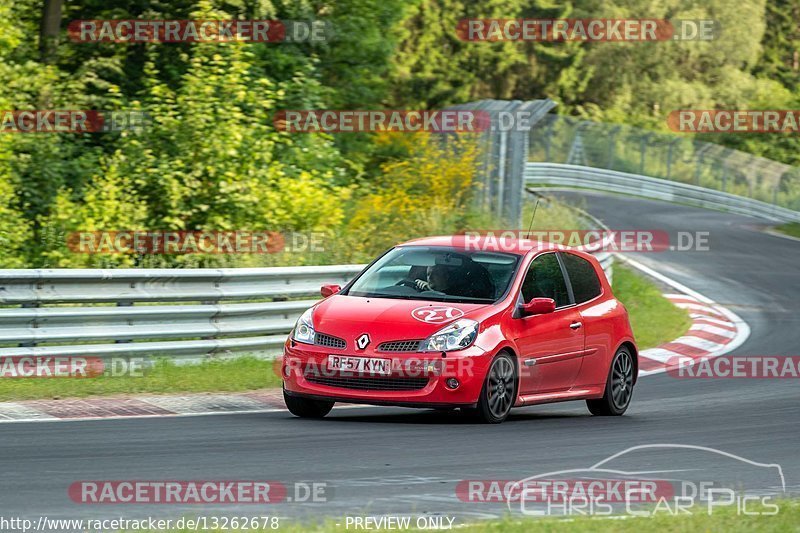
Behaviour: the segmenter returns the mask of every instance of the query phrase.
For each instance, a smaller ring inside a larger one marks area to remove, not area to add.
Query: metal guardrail
[[[325,283],[344,284],[362,270],[364,265],[325,266],[242,269],[126,269],[104,270],[77,269],[33,270],[0,270],[0,306],[19,305],[23,307],[0,308],[0,344],[20,346],[0,348],[0,356],[46,356],[69,355],[111,356],[155,355],[176,356],[217,355],[237,351],[278,352],[298,316],[317,301],[320,286]],[[313,298],[294,301],[288,298]]]
[[[530,149],[526,161],[577,165],[635,174],[688,184],[777,205],[788,209],[800,211],[800,168],[714,143],[701,141],[696,137],[656,131],[621,124],[599,123],[565,115],[547,114],[535,127],[530,136]]]
[[[77,269],[29,270],[0,270],[0,307],[0,335],[0,356],[59,356],[74,355],[103,357],[160,356],[176,357],[221,356],[243,351],[267,355],[279,353],[288,333],[302,312],[317,302],[320,286],[326,283],[345,284],[363,269],[365,264],[245,269],[131,269],[99,270]],[[610,277],[613,255],[603,252],[597,255]]]
[[[687,204],[699,207],[719,210],[781,222],[800,222],[800,212],[795,211],[767,203],[723,192],[683,183],[634,174],[585,166],[551,163],[536,163],[528,162],[525,169],[525,181],[528,186],[540,185],[587,189],[616,193],[627,194],[644,198]]]
[[[609,282],[609,283],[613,283],[613,266],[614,258],[613,254],[606,252],[602,252],[593,254],[598,260],[604,271]]]

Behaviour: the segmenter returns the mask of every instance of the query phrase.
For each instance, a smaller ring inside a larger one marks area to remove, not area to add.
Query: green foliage
[[[442,148],[435,137],[422,133],[414,135],[400,134],[380,134],[375,141],[389,150],[404,154],[381,165],[379,176],[367,187],[362,187],[350,207],[345,225],[337,232],[332,247],[336,250],[335,257],[343,262],[363,262],[400,241],[426,236],[448,234],[475,224],[482,216],[475,211],[472,200],[475,189],[476,160],[479,155],[474,141],[467,136],[454,140],[448,148],[457,152],[457,156]]]
[[[25,248],[32,236],[29,222],[23,218],[22,207],[18,197],[19,183],[10,165],[14,158],[15,138],[8,135],[0,135],[0,251],[0,268],[19,268],[26,265]],[[0,77],[6,79],[17,75],[17,68],[5,61],[24,38],[21,29],[15,25],[15,18],[12,6],[8,4],[0,4]],[[9,94],[0,90],[0,109],[9,109],[13,105]]]
[[[570,15],[571,7],[558,7],[546,0],[486,0],[479,2],[459,0],[417,0],[409,4],[406,17],[400,27],[401,39],[393,60],[394,64],[392,99],[410,107],[435,108],[485,98],[512,99],[532,99],[547,96],[558,98],[559,88],[581,78],[575,66],[580,62],[581,54],[576,43],[471,42],[460,39],[455,30],[460,20],[470,18],[495,18],[510,19],[523,17],[552,18],[565,18]]]
[[[768,30],[764,35],[762,42],[763,52],[755,72],[763,77],[777,80],[786,87],[790,88],[797,87],[800,82],[800,29],[797,22],[800,17],[800,2],[796,0],[772,0],[766,4],[765,17]]]
[[[142,198],[137,195],[129,177],[120,174],[118,168],[113,164],[104,165],[102,174],[94,176],[91,182],[85,189],[79,201],[75,199],[72,191],[65,189],[58,194],[52,208],[50,215],[43,220],[41,235],[47,238],[42,254],[45,264],[60,267],[129,267],[135,265],[133,256],[123,254],[97,255],[74,253],[66,245],[71,233],[121,230],[142,228],[146,222],[147,206]]]
[[[17,200],[12,182],[8,178],[7,174],[3,173],[0,177],[0,251],[0,268],[22,268],[26,266],[25,247],[33,235],[29,225],[24,219],[17,206]],[[0,163],[5,155],[0,151]]]
[[[800,238],[800,223],[792,222],[794,223],[788,223],[775,227],[776,230],[787,235],[797,238]]]
[[[759,80],[749,73],[759,58],[761,38],[764,32],[764,0],[740,2],[717,0],[701,3],[673,0],[655,4],[626,0],[610,3],[601,0],[581,3],[575,14],[580,17],[602,16],[617,18],[694,19],[711,19],[719,21],[722,31],[719,39],[711,41],[677,41],[592,43],[586,46],[584,64],[592,70],[591,78],[581,91],[575,91],[565,103],[569,110],[596,120],[625,123],[664,129],[666,117],[671,110],[688,108],[709,109],[717,106],[744,107],[768,82]],[[748,28],[738,32],[733,28]]]
[[[664,130],[666,114],[679,108],[795,108],[799,105],[797,57],[799,0],[713,0],[702,4],[688,0],[669,0],[646,5],[634,0],[586,0],[558,3],[551,0],[277,0],[253,2],[241,0],[179,0],[163,3],[92,0],[64,5],[61,42],[52,65],[40,63],[37,38],[42,4],[29,0],[0,4],[0,109],[82,109],[143,111],[153,119],[143,130],[96,134],[0,135],[0,266],[227,266],[364,260],[396,241],[415,236],[497,224],[474,211],[474,153],[444,154],[428,141],[387,142],[380,134],[307,135],[278,132],[272,122],[278,109],[436,108],[483,98],[526,99],[549,97],[559,101],[561,113]],[[68,251],[64,242],[71,231],[122,230],[241,230],[324,231],[329,243],[326,254],[261,257],[192,257],[85,256]],[[717,19],[723,34],[714,42],[603,43],[466,42],[455,33],[460,19],[473,17]],[[324,42],[286,43],[72,43],[66,37],[66,22],[77,19],[222,19],[255,18],[326,21],[331,31]],[[800,165],[799,137],[789,135],[711,137],[712,141]],[[795,199],[798,176],[782,180],[777,200]],[[731,192],[748,184],[730,183]],[[703,174],[698,181],[717,179]]]

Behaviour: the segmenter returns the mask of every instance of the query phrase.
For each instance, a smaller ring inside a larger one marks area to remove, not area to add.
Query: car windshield
[[[513,278],[520,258],[514,254],[473,251],[446,247],[402,246],[390,250],[361,275],[345,293],[354,296],[474,303],[491,303],[500,299],[506,292]]]

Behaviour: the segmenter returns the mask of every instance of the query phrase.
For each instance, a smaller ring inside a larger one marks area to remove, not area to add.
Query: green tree
[[[496,42],[464,40],[457,30],[462,19],[481,18],[513,19],[522,17],[537,18],[566,18],[572,13],[571,5],[557,6],[546,0],[523,0],[470,2],[461,0],[416,0],[409,4],[400,28],[400,41],[393,62],[394,66],[392,100],[411,107],[436,108],[484,98],[511,99],[534,99],[548,96],[556,98],[565,86],[581,78],[578,68],[582,55],[576,43],[556,43],[501,41]]]

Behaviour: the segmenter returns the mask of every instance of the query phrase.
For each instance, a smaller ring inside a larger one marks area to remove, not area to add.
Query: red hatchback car
[[[282,366],[285,402],[290,412],[299,417],[323,417],[339,402],[445,409],[462,408],[488,424],[503,422],[512,407],[571,400],[585,400],[592,415],[622,415],[629,405],[638,372],[637,351],[626,309],[614,296],[602,269],[595,257],[573,249],[530,240],[476,240],[466,236],[422,238],[396,246],[375,260],[345,287],[322,286],[324,299],[301,316],[285,344]]]

